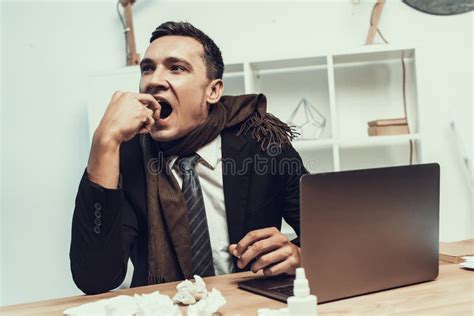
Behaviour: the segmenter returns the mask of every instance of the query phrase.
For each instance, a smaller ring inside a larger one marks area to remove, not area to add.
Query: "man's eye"
[[[185,68],[179,65],[173,65],[170,67],[171,71],[176,72],[184,71],[185,69]]]
[[[153,70],[151,66],[144,66],[141,68],[141,72],[143,73],[148,72]]]

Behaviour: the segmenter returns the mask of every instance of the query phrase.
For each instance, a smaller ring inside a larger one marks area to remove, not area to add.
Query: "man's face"
[[[140,64],[141,71],[140,92],[153,95],[161,105],[161,112],[159,116],[156,111],[154,115],[155,123],[152,128],[150,134],[153,139],[159,141],[169,141],[181,138],[189,133],[198,126],[204,123],[208,114],[208,101],[211,82],[206,76],[206,67],[203,57],[203,45],[193,38],[181,36],[164,36],[153,41],[146,50],[145,55]]]

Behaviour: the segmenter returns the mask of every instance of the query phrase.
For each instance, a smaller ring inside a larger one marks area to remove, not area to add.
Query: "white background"
[[[1,162],[0,179],[1,216],[0,305],[5,305],[79,294],[71,278],[68,259],[71,219],[77,187],[88,158],[88,129],[86,108],[88,74],[124,67],[124,38],[115,9],[115,1],[3,1],[1,5],[1,86]],[[456,151],[449,128],[449,121],[456,120],[466,151],[472,154],[473,13],[445,17],[428,15],[414,10],[398,1],[387,1],[383,12],[380,28],[390,43],[417,48],[418,89],[421,101],[432,109],[424,114],[425,161],[438,161],[442,169],[441,223],[440,238],[445,241],[465,239],[473,236],[472,190]],[[226,63],[254,60],[289,58],[306,51],[308,55],[335,49],[360,47],[365,41],[373,1],[366,1],[354,6],[351,1],[253,2],[199,2],[138,0],[133,8],[138,51],[143,55],[151,33],[157,25],[168,20],[187,20],[203,30],[220,46]]]

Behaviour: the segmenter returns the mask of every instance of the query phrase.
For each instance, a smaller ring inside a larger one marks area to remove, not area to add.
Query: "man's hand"
[[[148,133],[155,122],[155,119],[159,118],[161,107],[152,95],[146,94],[141,94],[117,91],[113,95],[101,121],[95,133],[94,137],[104,138],[108,141],[113,142],[118,145],[133,138],[138,133]]]
[[[155,122],[160,116],[161,106],[152,95],[131,93],[117,91],[112,97],[110,102],[101,121],[94,134],[87,168],[88,178],[93,182],[109,189],[115,189],[118,187],[119,175],[119,150],[122,143],[131,139],[138,133],[148,133]]]
[[[251,263],[251,270],[255,273],[262,269],[265,275],[275,275],[284,273],[294,275],[296,268],[300,266],[301,261],[300,254],[300,248],[290,242],[286,236],[281,233],[278,229],[273,227],[251,231],[237,244],[231,244],[228,249],[231,254],[239,258],[237,262],[238,268],[243,268]]]

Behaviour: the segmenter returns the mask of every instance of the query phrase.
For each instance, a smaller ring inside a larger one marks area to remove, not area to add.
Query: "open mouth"
[[[170,104],[164,101],[159,101],[159,102],[161,106],[160,117],[160,119],[164,119],[168,117],[172,112],[173,110]]]

